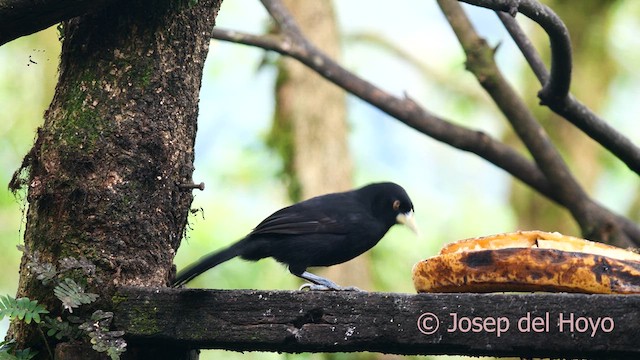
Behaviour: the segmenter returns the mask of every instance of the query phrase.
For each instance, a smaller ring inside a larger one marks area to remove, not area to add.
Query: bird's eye
[[[394,211],[398,211],[400,207],[400,201],[398,200],[396,200],[394,201],[392,206]]]

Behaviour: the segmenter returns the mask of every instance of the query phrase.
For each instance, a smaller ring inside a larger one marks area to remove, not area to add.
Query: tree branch
[[[524,55],[525,59],[542,85],[546,84],[549,80],[550,75],[543,61],[539,56],[532,43],[517,22],[513,16],[504,12],[496,11],[497,15],[522,53]]]
[[[546,31],[549,36],[552,56],[551,72],[549,77],[538,96],[544,101],[549,101],[555,99],[559,100],[566,97],[570,88],[572,65],[572,54],[569,33],[566,27],[560,18],[548,7],[534,0],[460,0],[466,3],[499,11],[507,12],[513,16],[518,12],[522,13],[537,23]]]
[[[510,147],[482,132],[466,128],[452,123],[427,111],[407,96],[400,98],[391,95],[345,69],[311,44],[299,33],[298,39],[285,31],[286,27],[281,25],[282,34],[260,36],[217,28],[213,30],[212,37],[216,39],[258,47],[276,52],[296,59],[333,83],[418,131],[456,148],[474,153],[506,171],[541,194],[558,203],[566,208],[565,200],[553,190],[547,179],[537,166]],[[614,228],[622,228],[627,236],[640,244],[640,230],[635,223],[596,204],[593,204],[601,216],[614,224]],[[283,7],[277,7],[278,0],[262,0],[271,14],[276,14],[276,18],[293,20]]]
[[[512,4],[512,1],[488,0],[460,0],[468,3],[495,10],[539,80],[544,87],[538,95],[542,103],[567,120],[612,153],[622,161],[633,171],[640,175],[640,149],[626,137],[612,127],[604,120],[568,93],[563,96],[552,96],[546,89],[551,87],[550,83],[556,81],[554,69],[567,65],[561,59],[568,49],[570,54],[570,43],[564,37],[569,35],[558,29],[565,28],[564,23],[561,27],[557,22],[562,22],[552,10],[532,0],[524,0],[519,2],[517,6],[506,6],[506,3]],[[544,28],[550,36],[552,55],[551,75],[546,69],[540,57],[535,49],[513,17],[516,13],[513,11],[520,11]],[[512,16],[500,11],[506,11],[505,7]],[[568,64],[569,71],[572,66]]]
[[[467,55],[467,67],[477,78],[480,83],[491,96],[510,122],[515,131],[526,146],[551,185],[553,192],[571,213],[580,226],[583,236],[603,241],[629,245],[633,243],[620,226],[616,224],[603,208],[592,200],[576,180],[544,130],[502,75],[493,58],[494,52],[476,32],[457,0],[438,0],[439,5],[447,18]]]
[[[111,3],[115,3],[118,0],[42,0],[38,1],[20,0],[0,0],[0,46],[17,38],[37,32],[62,21],[78,16],[95,11]]]
[[[640,175],[640,148],[633,143],[630,139],[626,137],[611,126],[604,120],[575,98],[570,93],[567,97],[557,102],[551,102],[547,104],[548,107],[562,117],[566,119],[577,127],[608,150],[618,158],[637,174]]]
[[[490,111],[495,111],[495,108],[490,104],[489,99],[485,92],[474,86],[470,86],[454,79],[446,73],[432,67],[425,63],[423,59],[416,56],[407,50],[383,36],[367,32],[356,32],[348,34],[343,34],[343,38],[346,43],[363,44],[368,44],[375,48],[378,48],[386,54],[394,56],[397,60],[402,61],[416,69],[423,77],[426,81],[434,83],[437,88],[447,92],[473,104],[473,106],[485,107]]]
[[[466,128],[429,113],[408,96],[397,98],[345,69],[314,47],[304,46],[293,42],[285,36],[269,35],[259,36],[215,27],[211,35],[215,39],[254,46],[273,51],[296,59],[338,86],[418,131],[435,139],[462,150],[474,153],[506,171],[538,192],[554,201],[559,201],[552,193],[545,177],[536,166],[513,149],[501,142],[482,132]]]
[[[637,344],[640,339],[637,324],[640,313],[640,296],[623,295],[553,294],[548,293],[506,294],[407,294],[337,291],[278,291],[139,288],[120,288],[115,295],[114,326],[124,332],[129,344],[220,349],[240,351],[317,352],[346,352],[367,351],[400,354],[461,354],[473,356],[579,358],[598,358],[637,359],[640,354]],[[472,318],[484,322],[480,330],[468,327]],[[585,330],[577,327],[588,319],[599,322]]]

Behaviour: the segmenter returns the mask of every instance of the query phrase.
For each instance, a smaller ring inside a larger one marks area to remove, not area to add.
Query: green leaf
[[[33,351],[29,348],[27,348],[23,350],[16,350],[15,352],[15,356],[17,360],[29,360],[35,357],[38,353],[38,351],[34,350]]]
[[[88,276],[95,274],[96,266],[84,257],[81,257],[78,259],[71,257],[66,257],[59,260],[59,266],[61,271],[68,271],[76,269],[80,269]]]
[[[18,358],[14,355],[5,350],[1,351],[0,352],[0,360],[17,360]]]
[[[112,360],[116,360],[120,359],[120,354],[125,353],[127,344],[123,338],[124,332],[122,331],[109,331],[109,327],[113,318],[113,313],[100,310],[96,310],[92,315],[90,321],[85,322],[78,327],[82,330],[89,336],[93,349],[99,352],[105,352]]]
[[[19,246],[19,250],[23,251],[28,260],[26,265],[30,272],[36,274],[36,278],[46,285],[57,277],[58,273],[55,265],[51,263],[42,261],[40,259],[40,255],[38,251],[29,252],[24,245],[21,249]]]
[[[29,348],[22,350],[15,350],[15,340],[11,339],[9,340],[0,342],[0,360],[30,360],[38,354],[38,351],[32,350]]]
[[[37,302],[37,300],[31,300],[26,297],[15,299],[8,295],[0,296],[0,319],[7,316],[11,319],[16,318],[23,321],[28,324],[32,321],[39,323],[41,322],[40,314],[47,314],[48,312],[45,307]]]
[[[48,329],[46,333],[47,336],[54,337],[59,340],[61,340],[64,338],[70,340],[75,340],[80,338],[82,334],[79,328],[71,324],[67,321],[63,321],[60,317],[52,318],[46,315],[44,318],[43,328]]]
[[[65,278],[54,289],[54,294],[62,303],[63,307],[71,313],[73,312],[73,308],[76,308],[81,305],[92,303],[99,297],[97,294],[89,293],[85,293],[83,287],[75,282],[73,279]]]

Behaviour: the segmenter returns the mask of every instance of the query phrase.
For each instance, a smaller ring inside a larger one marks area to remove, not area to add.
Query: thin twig
[[[47,350],[49,357],[49,359],[54,360],[55,357],[54,356],[49,343],[46,336],[45,335],[44,331],[42,329],[41,324],[37,324],[37,328],[44,344]]]
[[[294,41],[300,45],[305,44],[307,41],[294,19],[289,13],[284,4],[280,1],[261,0],[262,4],[277,24],[282,33],[291,37]]]
[[[439,89],[449,92],[455,96],[460,97],[476,106],[486,107],[490,112],[496,109],[492,106],[486,93],[480,89],[474,86],[468,86],[457,81],[441,71],[430,66],[421,58],[414,55],[409,51],[383,36],[370,32],[355,32],[343,35],[343,39],[346,43],[369,44],[380,49],[387,54],[389,54],[415,68],[423,77],[428,82],[434,82]]]
[[[534,0],[460,0],[466,3],[492,9],[498,11],[507,12],[513,16],[518,12],[522,13],[540,25],[547,33],[550,39],[551,53],[552,54],[550,75],[539,95],[542,101],[546,102],[556,99],[562,99],[566,97],[570,88],[572,65],[572,57],[571,44],[568,30],[559,17],[548,7]]]
[[[546,84],[549,80],[549,72],[528,37],[521,28],[513,16],[504,12],[496,11],[497,15],[507,30],[522,53],[531,68],[542,85]]]

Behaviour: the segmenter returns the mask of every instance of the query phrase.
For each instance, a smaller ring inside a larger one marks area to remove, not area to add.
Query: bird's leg
[[[331,290],[354,291],[362,291],[356,287],[342,287],[331,281],[325,278],[318,276],[306,271],[301,274],[295,274],[299,277],[310,282],[302,285],[299,290],[305,290],[303,289],[314,290]]]

